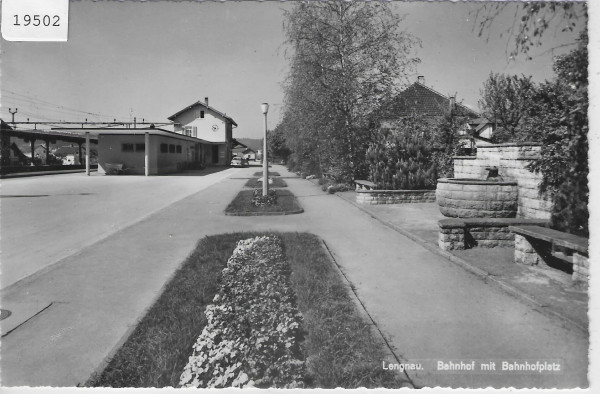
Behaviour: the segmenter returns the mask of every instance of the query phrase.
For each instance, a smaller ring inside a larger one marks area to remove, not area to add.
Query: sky
[[[283,102],[282,82],[285,78],[288,65],[283,27],[284,11],[293,8],[293,2],[250,2],[100,1],[70,1],[69,39],[64,43],[1,42],[2,59],[0,65],[0,118],[11,121],[10,108],[17,108],[16,121],[80,121],[139,120],[167,122],[167,117],[197,101],[209,97],[210,105],[232,117],[240,126],[234,130],[234,137],[261,138],[263,131],[263,119],[259,103],[269,102],[269,127],[273,128],[279,121]],[[542,47],[533,51],[533,60],[517,59],[509,62],[507,52],[507,39],[498,35],[515,21],[512,12],[503,13],[496,21],[488,39],[479,37],[473,23],[473,13],[479,5],[474,3],[424,2],[394,2],[392,6],[397,13],[407,15],[401,27],[420,39],[422,44],[416,53],[421,60],[417,70],[409,79],[415,82],[417,75],[424,75],[427,85],[445,95],[457,94],[457,100],[476,110],[482,85],[491,72],[532,75],[537,82],[552,78],[552,54],[548,49],[573,40],[574,34],[555,34],[554,29],[548,32]]]

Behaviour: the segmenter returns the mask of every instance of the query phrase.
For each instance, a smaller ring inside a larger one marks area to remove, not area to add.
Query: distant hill
[[[239,138],[236,138],[236,140],[245,145],[249,148],[255,151],[262,150],[263,140],[263,139],[240,138]]]

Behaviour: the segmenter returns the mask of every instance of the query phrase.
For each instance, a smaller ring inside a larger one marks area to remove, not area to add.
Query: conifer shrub
[[[376,184],[378,189],[387,190],[431,190],[436,188],[438,174],[432,141],[431,125],[417,117],[413,117],[398,120],[394,128],[383,128],[379,130],[376,137],[367,150],[366,156],[369,167],[369,179]]]

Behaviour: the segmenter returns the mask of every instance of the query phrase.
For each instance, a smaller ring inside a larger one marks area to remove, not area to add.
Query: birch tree
[[[412,53],[419,40],[400,28],[403,18],[393,13],[386,3],[373,3],[332,1],[299,3],[286,15],[284,27],[290,51],[290,69],[285,86],[285,100],[284,117],[289,146],[300,163],[316,166],[321,171],[328,171],[334,166],[343,178],[349,178],[364,175],[366,171],[365,154],[368,144],[372,140],[377,122],[377,112],[383,100],[397,93],[418,60]]]

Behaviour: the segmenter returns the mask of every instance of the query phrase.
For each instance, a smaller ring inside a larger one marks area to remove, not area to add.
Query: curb
[[[496,287],[536,308],[539,312],[548,316],[555,317],[578,328],[585,333],[589,332],[587,327],[572,319],[556,311],[548,309],[545,303],[542,303],[526,293],[499,279],[490,273],[475,266],[465,260],[439,248],[437,245],[433,245],[422,238],[389,222],[375,214],[367,210],[359,204],[353,201],[349,200],[337,195],[337,197],[351,204],[374,219],[380,222],[395,231],[419,244],[426,249],[440,256],[461,267],[471,273],[484,280],[485,283],[490,283],[496,286]]]
[[[75,169],[71,170],[47,171],[34,172],[16,173],[12,173],[4,174],[0,175],[0,179],[6,179],[19,178],[39,176],[57,175],[66,174],[80,173],[84,173],[87,171],[84,169]],[[97,169],[90,169],[90,172],[97,172]]]
[[[362,318],[370,324],[374,329],[384,352],[390,358],[395,360],[399,365],[404,360],[395,353],[391,345],[382,332],[376,322],[371,316],[363,303],[358,296],[358,295],[352,284],[338,263],[333,253],[328,246],[325,240],[321,239],[322,245],[332,264],[337,270],[343,279],[343,282],[349,294],[353,300],[358,311]],[[413,388],[419,388],[404,369],[402,373],[396,372],[398,374],[403,376]]]
[[[224,211],[224,214],[228,216],[282,216],[286,215],[299,214],[304,212],[304,209],[300,208],[300,209],[292,211],[274,212],[228,212]]]

